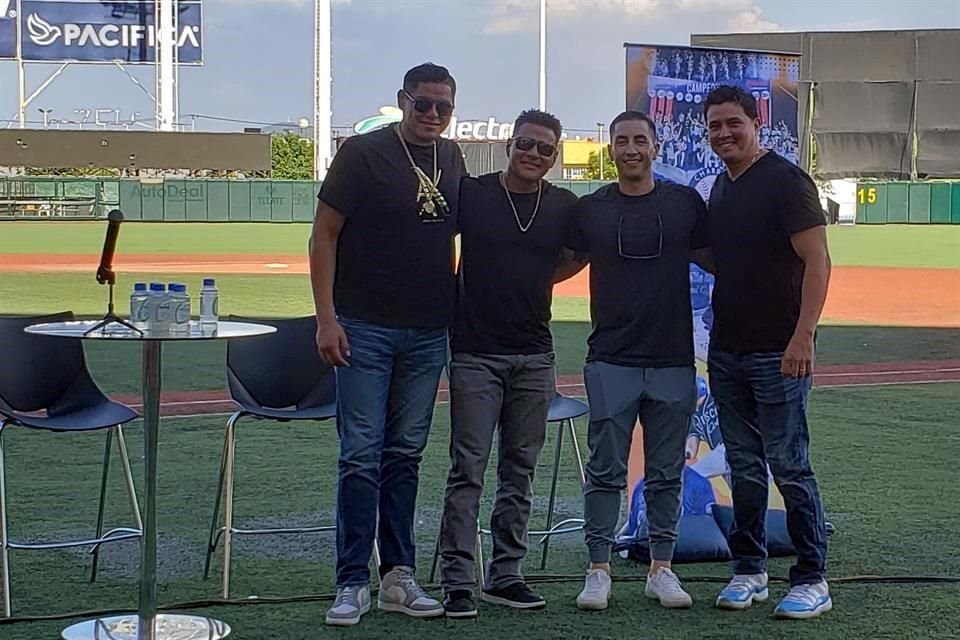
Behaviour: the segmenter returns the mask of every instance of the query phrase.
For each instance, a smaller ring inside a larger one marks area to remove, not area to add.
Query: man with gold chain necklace
[[[325,363],[337,367],[337,424],[340,441],[339,472],[337,492],[337,597],[325,616],[328,624],[342,626],[355,625],[371,606],[369,565],[375,537],[380,540],[381,574],[378,608],[417,617],[443,616],[443,605],[422,590],[415,580],[414,516],[421,456],[428,439],[439,381],[447,356],[448,332],[455,304],[454,245],[459,184],[466,171],[461,150],[455,142],[441,138],[453,114],[456,83],[446,68],[426,63],[407,71],[397,101],[404,114],[399,125],[352,137],[341,146],[322,185],[310,245],[311,278],[317,317],[317,347]]]
[[[495,432],[499,429],[498,476],[496,500],[490,524],[494,550],[479,597],[488,603],[520,609],[542,609],[545,600],[528,588],[519,569],[526,552],[534,473],[544,441],[549,403],[556,391],[554,350],[550,328],[552,285],[582,269],[571,254],[562,254],[576,195],[543,179],[557,160],[562,125],[553,115],[532,109],[519,114],[508,147],[507,170],[464,179],[460,190],[459,227],[461,238],[457,310],[451,333],[451,467],[448,478],[440,536],[441,576],[448,618],[476,617],[474,562],[480,495]]]

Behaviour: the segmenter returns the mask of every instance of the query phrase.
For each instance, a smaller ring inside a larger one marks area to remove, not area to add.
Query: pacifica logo
[[[156,46],[158,29],[152,26],[146,27],[134,24],[104,24],[100,25],[88,24],[66,23],[59,26],[51,24],[33,12],[27,18],[27,31],[30,39],[36,46],[50,46],[62,38],[63,46],[136,47],[144,40],[148,46]],[[187,25],[181,31],[177,44],[179,48],[188,44],[199,49],[199,27]],[[0,0],[0,2],[9,2],[13,0]]]

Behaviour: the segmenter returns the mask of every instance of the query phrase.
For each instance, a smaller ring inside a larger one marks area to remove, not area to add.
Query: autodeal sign
[[[155,47],[161,36],[155,24],[156,3],[152,0],[117,1],[0,0],[0,58],[16,57],[16,20],[20,20],[22,56],[25,61],[59,61],[149,63],[155,62]],[[202,64],[202,13],[200,0],[180,0],[177,5],[177,25],[174,33],[164,35],[176,39],[180,64]]]

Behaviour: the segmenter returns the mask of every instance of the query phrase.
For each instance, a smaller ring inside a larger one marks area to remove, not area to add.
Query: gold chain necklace
[[[764,151],[764,148],[759,148],[752,158],[749,164],[734,178],[730,173],[728,168],[728,173],[731,181],[736,181],[750,169],[756,161],[760,158]]]
[[[445,215],[449,212],[449,208],[444,197],[438,188],[442,170],[438,169],[437,144],[435,139],[432,144],[433,162],[433,179],[431,180],[415,162],[411,153],[400,131],[400,126],[396,125],[395,130],[413,170],[418,179],[417,201],[421,206],[420,213],[421,217],[432,218],[438,218],[441,212]]]
[[[526,233],[532,225],[538,212],[541,200],[542,186],[542,181],[538,180],[537,195],[536,203],[530,219],[526,226],[522,225],[518,212],[508,188],[507,187],[505,177],[505,172],[500,172],[499,176],[499,180],[507,197],[519,228],[522,233]]]

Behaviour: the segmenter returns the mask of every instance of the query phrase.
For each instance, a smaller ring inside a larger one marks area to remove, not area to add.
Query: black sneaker
[[[477,616],[477,610],[472,592],[465,590],[453,591],[445,595],[443,605],[445,612],[447,618],[472,618]]]
[[[481,600],[488,603],[506,606],[519,609],[539,609],[545,607],[546,603],[543,598],[529,589],[525,583],[518,582],[498,590],[484,590],[481,595]]]

